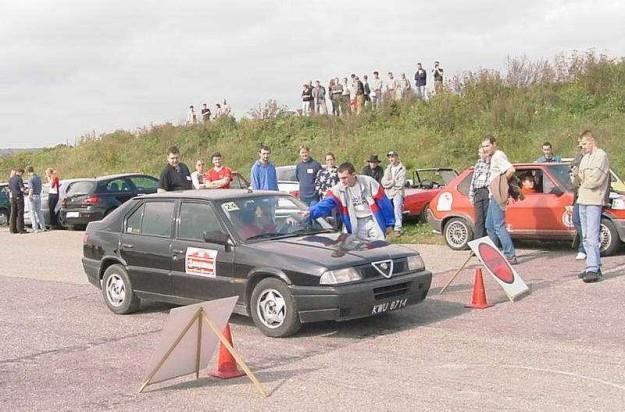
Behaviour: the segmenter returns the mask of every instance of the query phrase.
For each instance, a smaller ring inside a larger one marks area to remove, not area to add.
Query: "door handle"
[[[122,248],[128,249],[132,249],[134,246],[131,244],[122,244]]]

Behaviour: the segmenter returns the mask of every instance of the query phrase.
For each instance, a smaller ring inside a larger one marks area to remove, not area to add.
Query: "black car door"
[[[177,222],[177,229],[172,248],[173,262],[172,276],[175,295],[200,300],[208,300],[234,295],[234,289],[231,283],[234,257],[233,247],[204,241],[204,233],[226,233],[220,221],[211,204],[207,202],[187,200],[181,202]]]
[[[121,239],[120,252],[128,267],[128,273],[135,290],[167,295],[171,295],[173,291],[171,277],[171,249],[175,204],[175,199],[145,201],[127,217]]]

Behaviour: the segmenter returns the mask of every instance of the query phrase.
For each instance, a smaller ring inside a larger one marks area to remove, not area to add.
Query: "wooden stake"
[[[222,333],[213,323],[206,315],[202,310],[201,315],[211,329],[218,337],[220,341],[226,348],[235,359],[238,364],[240,364],[243,370],[253,383],[256,388],[260,394],[264,397],[268,396],[262,384],[260,383],[241,357],[238,354]]]
[[[455,273],[444,287],[443,287],[439,293],[439,295],[442,295],[443,293],[447,288],[453,281],[457,276],[465,267],[468,263],[470,259],[474,256],[474,252],[471,252],[463,264]]]
[[[150,381],[154,376],[160,369],[169,356],[191,327],[195,321],[201,322],[200,315],[202,308],[199,308],[193,316],[189,322],[176,339],[172,344],[169,349],[150,374],[143,384],[139,390],[140,394],[144,389],[150,382]]]
[[[201,355],[201,351],[202,329],[202,322],[198,314],[198,336],[197,341],[196,362],[196,379],[199,379],[200,363]],[[203,310],[202,308],[202,312],[203,314]]]

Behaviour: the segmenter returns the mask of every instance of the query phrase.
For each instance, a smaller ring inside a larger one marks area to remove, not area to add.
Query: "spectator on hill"
[[[344,115],[350,113],[351,109],[350,100],[350,87],[348,84],[348,79],[346,76],[343,80],[342,88],[343,88],[341,103],[341,114]]]
[[[47,180],[49,186],[48,199],[48,205],[50,220],[50,225],[51,229],[59,229],[58,212],[56,208],[59,198],[60,180],[58,175],[56,171],[52,168],[48,168],[45,172]]]
[[[180,162],[180,154],[178,148],[175,146],[170,146],[167,151],[167,164],[162,171],[160,177],[157,192],[188,190],[193,188],[190,172],[186,164]]]
[[[191,177],[192,183],[193,188],[197,190],[206,188],[204,180],[204,164],[203,160],[197,159],[195,167],[195,171],[191,173]]]
[[[45,221],[42,209],[41,201],[42,187],[42,181],[40,176],[36,174],[32,166],[28,166],[26,170],[29,175],[28,186],[28,196],[30,209],[31,225],[34,234],[44,230],[45,232],[46,228]]]
[[[211,112],[206,103],[204,103],[201,112],[202,117],[204,124],[208,123],[210,120]]]
[[[352,163],[342,163],[338,169],[339,183],[330,189],[328,196],[309,209],[309,217],[313,219],[329,216],[335,208],[341,210],[341,216],[343,223],[343,232],[354,234],[359,238],[369,240],[384,240],[386,235],[394,226],[393,208],[381,185],[369,176],[357,175]]]
[[[364,74],[363,78],[364,96],[364,106],[367,107],[371,105],[371,90],[370,86],[368,82],[368,76]]]
[[[267,145],[262,145],[259,151],[259,160],[256,161],[252,167],[251,172],[251,185],[253,190],[278,190],[277,173],[274,165],[270,161],[271,150]]]
[[[341,85],[338,77],[330,81],[330,87],[329,87],[332,105],[332,111],[333,115],[338,116],[341,112],[341,102],[343,90],[343,86]]]
[[[226,99],[223,100],[222,111],[222,116],[226,117],[230,117],[231,113],[231,109],[226,100]]]
[[[436,94],[438,94],[443,92],[443,69],[438,61],[435,61],[434,64],[433,74],[434,80],[434,89]]]
[[[579,167],[574,169],[572,175],[573,184],[578,187],[578,193],[577,202],[579,206],[580,217],[582,228],[584,247],[586,254],[586,269],[580,275],[585,283],[597,282],[602,279],[600,255],[601,240],[600,240],[602,208],[607,203],[610,189],[610,174],[609,161],[606,152],[599,148],[596,140],[591,131],[587,130],[581,134],[581,144],[584,155],[581,160]]]
[[[482,142],[482,147],[485,152],[490,155],[489,184],[490,197],[486,220],[486,227],[488,235],[496,245],[501,245],[504,254],[511,265],[515,265],[518,263],[516,258],[514,246],[506,226],[504,213],[509,199],[509,188],[508,183],[514,174],[515,169],[509,161],[505,153],[497,148],[497,142],[495,136],[487,135]]]
[[[10,233],[28,233],[24,228],[24,196],[25,190],[22,178],[22,174],[24,173],[24,169],[18,168],[13,175],[9,178],[8,186],[10,193],[10,200],[11,208],[9,225],[10,225]]]
[[[380,165],[380,161],[377,154],[372,154],[367,161],[368,164],[362,169],[362,175],[366,175],[371,177],[379,183],[381,182],[384,173],[384,169]]]
[[[223,158],[220,152],[215,152],[211,157],[213,167],[205,173],[204,178],[206,187],[210,189],[229,189],[232,179],[232,170],[229,168],[223,165]]]
[[[319,80],[317,80],[314,87],[312,91],[312,96],[314,100],[315,110],[316,114],[327,114],[326,96],[326,92],[325,88],[321,85]]]
[[[401,100],[410,96],[411,86],[409,81],[406,77],[405,73],[401,73],[400,77],[401,78],[397,80],[396,93],[396,98],[397,100]]]
[[[554,154],[552,146],[550,142],[544,142],[542,146],[542,149],[543,155],[536,159],[535,163],[541,163],[560,162],[561,160],[560,156]]]
[[[197,115],[194,109],[194,107],[192,104],[190,107],[189,105],[189,110],[187,114],[187,125],[192,124],[196,124],[197,122]]]
[[[386,89],[384,99],[390,101],[395,99],[396,97],[397,80],[394,77],[392,72],[388,72],[388,79],[385,84],[386,84]]]
[[[216,108],[215,112],[214,117],[215,120],[222,117],[224,115],[224,111],[220,103],[216,103]]]
[[[357,101],[358,83],[357,78],[355,74],[351,74],[351,81],[349,89],[350,107],[350,112],[353,114],[357,112]]]
[[[355,76],[354,81],[355,79],[356,89],[356,114],[360,114],[362,111],[364,107],[365,99],[365,94],[364,85],[362,81],[360,80],[358,76]]]
[[[381,183],[385,190],[386,195],[391,201],[393,205],[395,222],[394,231],[396,236],[401,236],[402,232],[402,225],[403,203],[405,188],[406,169],[399,159],[399,154],[395,151],[391,151],[387,153],[387,158],[389,159],[389,163],[385,170]]]
[[[373,71],[373,78],[371,84],[371,94],[370,92],[372,107],[377,108],[380,104],[383,97],[383,83],[379,76],[378,71]]]
[[[474,171],[472,177],[469,190],[469,201],[474,206],[475,214],[475,239],[481,238],[487,235],[485,223],[489,204],[489,191],[488,186],[490,174],[490,158],[480,144],[478,151],[478,160],[474,167]]]
[[[317,175],[321,169],[320,163],[313,159],[310,155],[310,147],[302,145],[299,150],[300,162],[297,163],[296,168],[296,178],[299,183],[299,198],[310,207],[319,201],[319,196],[315,187],[316,179]]]
[[[303,87],[302,96],[302,115],[306,116],[310,116],[311,112],[312,112],[313,102],[312,90],[307,83],[304,83]]]
[[[426,91],[427,76],[427,72],[422,68],[422,63],[417,63],[417,69],[415,73],[415,91],[418,98],[424,100],[427,98]]]

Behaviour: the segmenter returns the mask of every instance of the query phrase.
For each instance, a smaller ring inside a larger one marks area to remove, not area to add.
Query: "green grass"
[[[403,233],[401,237],[392,237],[390,242],[400,244],[415,244],[413,243],[428,244],[443,245],[444,243],[443,237],[438,233],[434,233],[431,226],[429,224],[413,220],[403,221]]]

